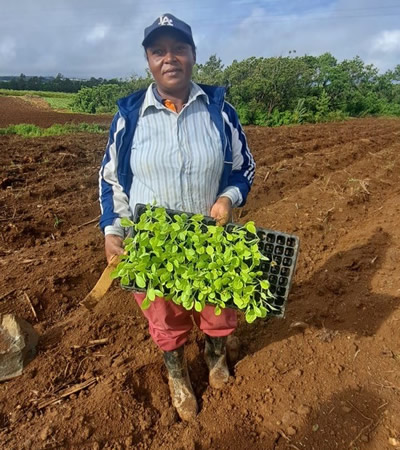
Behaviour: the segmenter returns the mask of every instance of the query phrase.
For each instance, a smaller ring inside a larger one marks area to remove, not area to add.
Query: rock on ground
[[[39,336],[30,324],[24,320],[11,314],[7,314],[1,317],[0,328],[0,381],[4,381],[21,375],[24,367],[27,364],[33,359],[36,353],[36,348]]]

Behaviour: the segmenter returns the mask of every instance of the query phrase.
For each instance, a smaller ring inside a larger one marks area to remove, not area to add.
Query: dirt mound
[[[203,337],[194,331],[187,350],[192,380],[201,407],[197,421],[189,426],[179,421],[170,402],[161,355],[150,339],[143,316],[129,294],[115,285],[91,315],[78,305],[96,281],[104,266],[103,241],[95,220],[99,214],[97,200],[97,173],[107,136],[83,135],[29,140],[3,136],[0,141],[0,313],[14,312],[35,324],[42,334],[39,354],[21,377],[0,385],[0,448],[177,449],[383,449],[390,448],[389,438],[400,439],[400,278],[398,268],[400,264],[400,121],[366,119],[333,124],[273,129],[250,127],[245,131],[258,164],[254,187],[247,205],[235,215],[238,221],[255,220],[257,225],[299,235],[301,251],[285,318],[248,324],[242,320],[236,334],[242,343],[239,363],[232,367],[232,380],[221,393],[208,387],[206,366],[202,355]]]
[[[108,115],[98,115],[61,113],[50,110],[39,101],[35,102],[28,102],[18,97],[0,96],[0,128],[4,128],[10,125],[23,123],[32,124],[45,128],[49,127],[54,124],[79,123],[94,123],[106,125],[108,126],[111,122],[112,117]]]

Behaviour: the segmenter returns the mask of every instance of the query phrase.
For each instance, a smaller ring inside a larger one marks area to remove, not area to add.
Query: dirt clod
[[[172,425],[176,422],[177,418],[177,415],[175,409],[171,407],[169,407],[163,411],[161,415],[160,420],[161,425],[167,427]]]
[[[306,416],[310,414],[311,410],[310,406],[302,405],[297,409],[297,412],[299,415]]]
[[[298,418],[297,414],[291,411],[287,411],[282,417],[282,420],[281,420],[284,425],[291,425],[297,422]]]
[[[53,428],[49,426],[47,426],[43,428],[39,435],[40,439],[43,441],[47,440],[53,433]]]

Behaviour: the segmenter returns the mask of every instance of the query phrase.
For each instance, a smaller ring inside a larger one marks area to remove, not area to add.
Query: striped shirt
[[[216,200],[223,167],[223,153],[220,135],[207,109],[208,98],[204,91],[196,84],[192,83],[188,101],[178,114],[165,106],[154,94],[154,84],[148,88],[139,115],[139,119],[133,139],[130,160],[133,178],[129,194],[129,207],[133,212],[137,203],[152,204],[178,210],[209,215],[212,207]],[[231,198],[234,207],[242,202],[242,195],[236,186],[229,186],[219,195]],[[105,234],[123,235],[118,219],[114,224],[105,227]]]

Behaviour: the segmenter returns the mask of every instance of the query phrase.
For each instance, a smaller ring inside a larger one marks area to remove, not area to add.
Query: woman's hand
[[[218,226],[223,226],[232,220],[232,204],[231,200],[227,197],[219,197],[212,207],[210,213],[211,217],[216,220]]]
[[[108,264],[109,263],[110,263],[112,258],[116,255],[120,255],[124,253],[123,244],[123,240],[120,236],[110,234],[105,236],[105,252]]]

